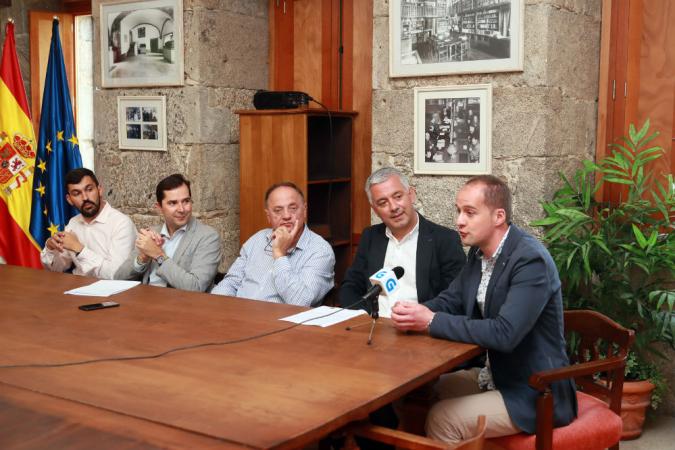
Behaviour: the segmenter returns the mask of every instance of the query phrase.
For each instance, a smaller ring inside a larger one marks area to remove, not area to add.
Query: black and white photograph
[[[491,134],[491,84],[473,85],[421,88],[415,88],[415,131],[414,172],[422,174],[463,175],[490,174],[491,162],[490,138]]]
[[[147,124],[143,124],[142,127],[142,139],[149,140],[157,140],[158,138],[158,127],[157,125]]]
[[[119,149],[136,150],[167,151],[166,119],[166,96],[118,96]]]
[[[127,107],[126,110],[126,115],[127,121],[132,122],[140,122],[141,120],[141,108],[139,107]]]
[[[468,73],[523,71],[523,0],[390,0],[390,77],[400,77]]]
[[[141,125],[139,124],[127,124],[126,127],[126,135],[127,139],[141,139]]]
[[[144,123],[145,122],[157,122],[157,109],[154,107],[144,107],[143,110],[142,115]]]
[[[101,55],[102,87],[111,87],[183,85],[183,81],[182,0],[151,0],[120,3],[102,3],[100,7],[101,17]]]

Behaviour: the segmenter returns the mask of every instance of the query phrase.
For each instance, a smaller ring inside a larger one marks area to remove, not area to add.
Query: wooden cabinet
[[[336,284],[340,282],[350,262],[351,218],[353,120],[357,113],[314,109],[295,109],[291,110],[251,110],[237,111],[240,117],[240,244],[244,242],[257,231],[269,226],[264,213],[264,194],[269,186],[280,181],[292,181],[305,193],[308,206],[308,226],[327,240],[334,248],[336,259]]]

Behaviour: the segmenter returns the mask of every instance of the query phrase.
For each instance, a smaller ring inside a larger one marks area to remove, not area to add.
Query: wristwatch
[[[168,258],[163,255],[159,255],[155,260],[157,262],[158,266],[161,266]]]

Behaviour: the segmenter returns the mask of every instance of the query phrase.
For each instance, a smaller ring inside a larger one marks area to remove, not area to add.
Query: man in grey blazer
[[[160,181],[156,189],[157,209],[164,220],[164,224],[154,229],[141,229],[136,240],[134,249],[115,275],[115,279],[139,279],[145,284],[175,288],[193,291],[205,291],[211,286],[221,259],[221,244],[219,235],[213,228],[192,217],[192,205],[190,182],[180,174],[174,174]]]
[[[565,349],[561,285],[556,267],[549,253],[539,241],[511,223],[511,197],[507,184],[493,176],[485,175],[471,178],[457,195],[457,228],[463,243],[471,247],[466,266],[450,286],[436,297],[422,304],[398,302],[391,311],[395,327],[402,330],[427,331],[433,337],[476,344],[487,350],[486,363],[480,367],[444,375],[436,387],[441,399],[431,410],[427,419],[427,432],[429,436],[452,444],[472,435],[476,417],[481,414],[488,416],[487,437],[496,437],[524,432],[532,434],[536,431],[536,391],[528,387],[528,379],[533,373],[569,365]],[[555,426],[567,425],[576,417],[577,409],[574,382],[565,380],[552,384]]]

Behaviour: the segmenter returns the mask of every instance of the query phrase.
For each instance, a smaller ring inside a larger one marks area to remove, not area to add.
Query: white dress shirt
[[[399,281],[399,288],[389,296],[380,295],[378,299],[379,307],[379,316],[389,318],[391,317],[391,309],[395,302],[399,300],[407,300],[417,302],[416,271],[416,256],[419,233],[419,216],[417,216],[417,222],[414,228],[399,241],[391,232],[387,227],[385,233],[389,240],[385,256],[384,263],[385,268],[392,269],[397,266],[401,266],[404,270],[404,275]]]
[[[105,202],[98,215],[91,222],[87,223],[81,213],[71,219],[64,230],[74,233],[84,247],[78,255],[68,249],[61,252],[49,250],[46,246],[41,253],[41,261],[44,268],[52,271],[63,272],[73,267],[72,274],[90,276],[102,279],[113,279],[114,274],[134,248],[134,242],[136,238],[136,229],[131,219]]]

